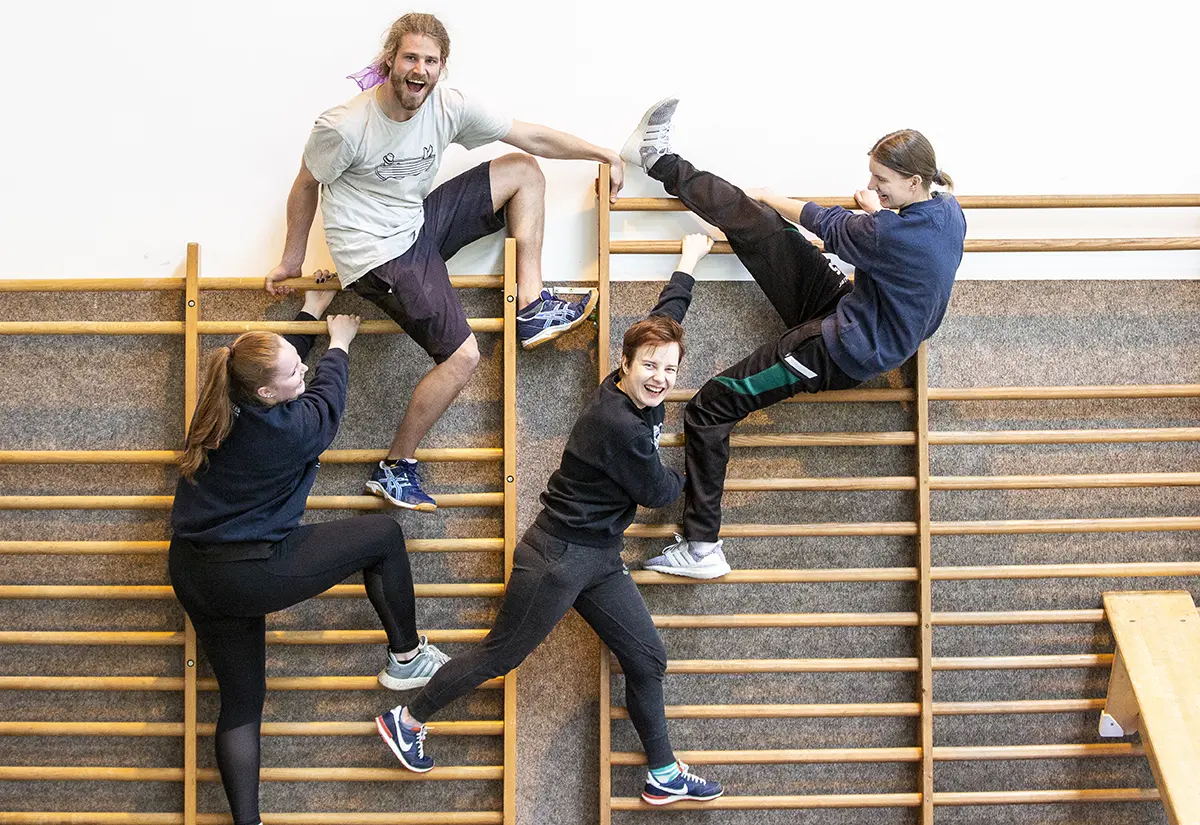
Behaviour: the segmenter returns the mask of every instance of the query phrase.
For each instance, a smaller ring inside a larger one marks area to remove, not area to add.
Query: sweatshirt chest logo
[[[422,157],[396,159],[392,153],[388,153],[383,156],[382,162],[375,167],[375,174],[383,181],[421,176],[430,170],[436,162],[436,156],[432,144],[423,148]]]
[[[658,450],[662,428],[662,424],[660,423],[654,425],[652,430],[653,436],[653,441],[655,449]]]

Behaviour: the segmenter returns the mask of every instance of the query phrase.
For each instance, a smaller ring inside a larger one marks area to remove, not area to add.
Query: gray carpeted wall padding
[[[1195,286],[1181,282],[959,283],[949,314],[930,348],[930,385],[943,386],[1199,382]],[[182,434],[182,345],[179,337],[0,337],[0,449],[177,448]],[[598,644],[585,624],[572,613],[523,667],[518,685],[518,823],[589,823],[597,818]],[[522,530],[536,516],[541,489],[598,374],[593,332],[589,326],[518,359],[519,523]],[[1186,471],[1196,467],[1196,444],[933,446],[934,475]],[[644,586],[653,613],[912,611],[918,591],[910,582],[792,585]],[[933,537],[935,565],[1196,559],[1195,534],[1181,533]],[[1193,515],[1198,501],[1194,488],[1147,490],[934,492],[934,520]],[[663,630],[670,658],[868,657],[917,655],[912,628]],[[1196,419],[1196,401],[933,402],[934,430],[1188,426]],[[678,749],[913,746],[920,730],[914,718],[672,721],[672,740]],[[903,673],[667,676],[668,703],[914,701],[916,676]],[[402,336],[361,336],[353,345],[349,410],[335,449],[386,445],[408,395],[429,362]],[[263,811],[499,809],[499,782],[263,783]],[[768,305],[752,283],[701,283],[688,322],[688,352],[678,385],[694,387],[781,330]],[[1153,786],[1144,758],[1008,762],[937,763],[938,791]],[[834,765],[712,766],[702,769],[737,795],[910,792],[918,787],[914,763]],[[1103,589],[1195,588],[1191,578],[935,582],[935,610],[1097,608]],[[860,493],[735,493],[726,497],[727,523],[912,520],[912,493]],[[916,541],[903,537],[730,540],[726,552],[735,568],[912,566]],[[179,766],[182,743],[171,737],[0,737],[0,765]],[[0,782],[0,810],[177,811],[182,796],[175,782]],[[180,648],[0,646],[0,675],[181,675]],[[183,713],[176,693],[0,692],[2,720],[178,721]],[[182,613],[172,601],[118,602],[0,601],[3,629],[178,630]],[[912,474],[915,451],[904,447],[735,449],[730,477]],[[934,653],[940,656],[1111,652],[1112,638],[1103,624],[936,628]],[[159,467],[59,467],[0,466],[0,494],[170,494],[175,472]],[[1101,670],[939,672],[934,700],[1102,697],[1108,675]],[[0,539],[164,539],[165,511],[9,511],[0,516]],[[937,717],[934,733],[939,746],[1096,742],[1094,714],[1078,714]],[[152,556],[5,556],[2,584],[166,583],[164,559]],[[179,295],[3,295],[0,319],[150,319],[179,318]],[[747,419],[740,432],[911,430],[910,404],[783,404]],[[480,374],[427,439],[426,446],[499,445],[499,338],[482,333]],[[1158,804],[938,808],[939,823],[1164,822]],[[394,766],[394,760],[373,737],[268,737],[265,766]],[[384,693],[288,691],[268,695],[267,720],[368,720],[390,702]],[[373,646],[271,646],[270,675],[369,674],[378,669],[381,651]],[[320,599],[274,615],[270,628],[376,628],[366,600]],[[396,514],[410,537],[500,535],[499,510],[454,509],[434,515]],[[412,556],[417,582],[496,581],[501,567],[496,554],[423,553]],[[487,627],[497,603],[487,599],[425,599],[418,604],[423,628]],[[287,318],[299,303],[268,304],[260,295],[205,292],[203,318]],[[615,359],[624,329],[651,306],[662,283],[617,283],[612,294],[612,352]],[[438,493],[498,490],[496,465],[433,464],[429,484]],[[429,744],[441,764],[500,764],[499,738],[430,737]],[[315,494],[356,494],[365,468],[333,465],[322,468]],[[499,718],[500,691],[480,691],[445,711],[444,719]],[[798,821],[796,812],[728,812],[674,817],[760,825]],[[613,795],[633,796],[641,789],[641,768],[613,768]],[[470,316],[499,314],[495,291],[462,292]],[[805,822],[838,824],[862,821],[863,810],[804,812]],[[639,749],[629,722],[612,723],[614,750]],[[657,550],[661,541],[629,540],[625,556],[632,566]],[[201,783],[201,811],[225,811],[219,785]],[[870,811],[880,823],[915,823],[913,809]],[[349,294],[333,307],[380,316]],[[200,696],[200,721],[215,718],[217,696]],[[638,518],[676,523],[680,504]],[[647,823],[654,814],[616,813],[615,822]],[[670,404],[667,431],[679,431],[681,405]],[[682,467],[682,449],[663,448],[666,462]],[[911,385],[911,369],[877,382]],[[212,765],[210,741],[200,740],[201,766]],[[624,702],[621,676],[612,677],[614,703]],[[320,510],[312,520],[348,515]]]

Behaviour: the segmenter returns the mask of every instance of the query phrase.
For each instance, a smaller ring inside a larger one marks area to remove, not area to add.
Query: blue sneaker
[[[432,756],[425,754],[423,746],[426,735],[426,728],[423,724],[419,729],[411,729],[400,723],[403,706],[398,706],[376,718],[377,730],[387,745],[406,768],[415,772],[427,772],[434,767],[434,760]]]
[[[389,653],[386,667],[378,675],[378,681],[385,687],[392,690],[408,690],[424,686],[442,665],[449,661],[449,657],[434,646],[428,643],[427,636],[421,635],[417,654],[408,662],[399,662]]]
[[[574,302],[560,299],[548,290],[542,290],[539,302],[517,315],[518,336],[524,349],[531,349],[566,333],[585,322],[596,306],[598,299],[598,290],[592,288],[582,301]]]
[[[423,491],[416,463],[401,461],[394,466],[389,466],[381,461],[365,485],[366,491],[383,498],[395,506],[425,512],[434,512],[437,508],[436,501]]]
[[[678,761],[681,774],[669,783],[659,783],[648,773],[645,787],[642,793],[643,800],[649,804],[659,806],[682,800],[708,801],[720,797],[723,793],[723,787],[718,783],[705,780],[691,773],[688,764]]]

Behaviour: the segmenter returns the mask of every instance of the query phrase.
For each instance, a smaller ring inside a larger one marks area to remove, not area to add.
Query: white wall
[[[1110,4],[1090,2],[869,2],[789,3],[778,0],[659,2],[624,0],[578,6],[558,0],[437,0],[422,5],[445,21],[453,41],[449,81],[523,120],[540,121],[616,148],[648,104],[670,92],[682,97],[676,132],[680,153],[742,185],[766,185],[794,195],[847,194],[866,183],[866,151],[877,137],[895,128],[918,127],[932,140],[961,194],[1200,192],[1195,56],[1200,4],[1192,0]],[[4,167],[0,217],[4,277],[178,275],[187,241],[201,242],[205,276],[258,276],[278,261],[284,232],[284,201],[315,115],[358,91],[344,76],[369,62],[387,25],[407,7],[385,2],[331,3],[327,0],[86,3],[72,0],[10,6],[0,38],[0,68],[8,121],[0,131]],[[1114,212],[971,212],[972,237],[1200,235],[1200,209]],[[594,163],[543,161],[548,183],[546,277],[582,279],[595,273]],[[1198,277],[1200,252],[968,255],[961,277]],[[614,215],[614,237],[674,237],[690,225],[684,216]],[[491,271],[498,259],[499,241],[491,238],[461,253],[451,265],[455,272]],[[614,277],[662,277],[672,263],[660,257],[615,258]],[[508,149],[497,146],[448,153],[443,178]],[[734,261],[712,259],[701,266],[703,277],[740,277]],[[633,169],[627,193],[660,196],[662,188]],[[313,231],[306,271],[329,262],[318,227]]]

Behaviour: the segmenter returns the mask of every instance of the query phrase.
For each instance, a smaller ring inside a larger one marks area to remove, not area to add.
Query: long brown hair
[[[386,33],[383,47],[373,62],[373,66],[380,75],[387,77],[390,73],[396,55],[404,35],[409,34],[425,35],[437,42],[440,48],[443,65],[447,62],[450,54],[450,39],[447,31],[439,19],[432,14],[411,12],[397,18]]]
[[[953,190],[953,179],[938,168],[934,150],[928,139],[916,130],[905,129],[893,132],[879,139],[868,153],[873,160],[905,176],[920,176],[923,186],[927,191],[933,183]]]
[[[270,382],[275,369],[283,339],[271,332],[253,331],[239,336],[231,346],[218,348],[211,357],[180,465],[180,473],[190,481],[206,461],[208,452],[220,446],[231,431],[236,416],[235,407],[239,404],[262,404],[255,391]]]

